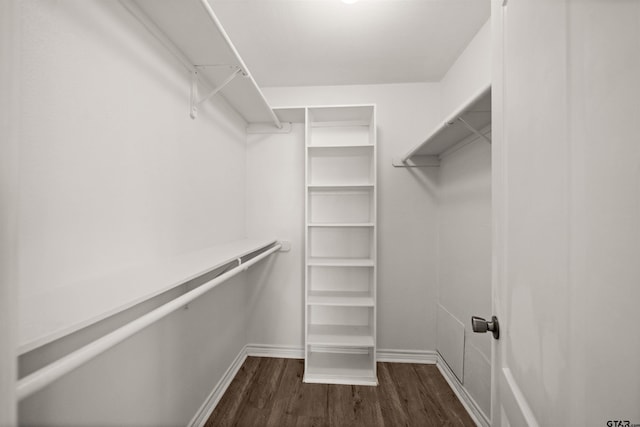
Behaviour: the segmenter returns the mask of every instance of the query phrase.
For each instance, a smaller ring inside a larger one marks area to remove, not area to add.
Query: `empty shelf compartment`
[[[346,384],[367,385],[377,385],[376,372],[372,349],[363,349],[357,352],[334,352],[316,351],[312,349],[308,353],[305,367],[304,382],[311,383]]]
[[[370,292],[366,291],[362,292],[338,291],[310,291],[307,301],[309,305],[345,306],[355,306],[374,307],[374,299]]]
[[[371,327],[367,326],[331,325],[319,325],[311,324],[308,331],[307,344],[332,347],[332,346],[341,347],[374,347],[374,340]]]
[[[308,220],[310,224],[321,224],[340,223],[348,224],[352,223],[357,224],[373,223],[375,221],[373,188],[372,187],[356,188],[322,188],[318,189],[314,188],[309,191],[308,200]]]
[[[374,146],[363,146],[361,147],[329,147],[310,149],[308,155],[308,173],[307,177],[309,185],[358,185],[371,184],[375,181],[374,154]]]
[[[355,122],[350,123],[346,122],[331,122],[329,126],[316,127],[313,131],[309,138],[309,148],[320,147],[340,147],[363,146],[371,146],[371,133],[368,124]]]
[[[374,249],[373,244],[373,228],[361,227],[345,227],[341,228],[323,227],[310,228],[308,233],[310,257],[330,258],[372,258]]]

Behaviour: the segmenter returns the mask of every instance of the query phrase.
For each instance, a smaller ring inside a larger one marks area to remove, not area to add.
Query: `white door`
[[[493,426],[627,426],[640,423],[640,107],[640,0],[508,0],[492,0],[494,51],[493,100],[494,282],[493,286],[494,312],[500,320],[501,338],[494,341],[492,419]]]
[[[17,284],[15,279],[16,263],[16,196],[15,191],[17,166],[16,162],[18,123],[19,111],[17,105],[19,94],[16,85],[18,74],[18,41],[19,29],[18,0],[0,1],[0,426],[13,426],[16,422],[16,403],[15,398],[16,376],[16,348],[17,314],[16,305]]]

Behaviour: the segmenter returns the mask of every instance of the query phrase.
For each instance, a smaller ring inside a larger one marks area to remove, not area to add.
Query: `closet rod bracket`
[[[392,158],[392,166],[398,168],[411,168],[434,167],[440,167],[440,160],[438,156],[432,155],[415,155],[410,157],[402,159],[403,158]]]
[[[291,251],[291,242],[289,241],[278,241],[278,245],[279,243],[281,245],[280,252],[287,252]]]
[[[221,66],[231,68],[232,70],[231,74],[221,83],[207,94],[201,98],[199,98],[198,87],[198,68],[211,67],[221,67],[219,66],[196,66],[194,70],[191,72],[191,76],[190,109],[190,117],[194,120],[197,116],[198,106],[218,93],[236,77],[240,74],[246,76],[247,74],[240,67],[234,66]]]
[[[473,133],[480,138],[484,139],[486,141],[490,144],[492,143],[491,139],[485,135],[483,134],[470,124],[461,117],[458,117],[457,120],[459,121]]]

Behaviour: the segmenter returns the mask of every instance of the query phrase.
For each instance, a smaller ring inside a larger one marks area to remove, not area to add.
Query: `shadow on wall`
[[[409,172],[416,180],[423,189],[428,193],[430,197],[437,199],[438,193],[437,188],[439,172],[439,167],[421,167],[417,168],[406,168]]]

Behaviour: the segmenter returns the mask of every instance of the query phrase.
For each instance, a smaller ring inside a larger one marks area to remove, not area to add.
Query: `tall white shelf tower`
[[[359,106],[333,106],[306,108],[306,139],[306,192],[305,213],[306,219],[305,312],[305,368],[304,381],[310,383],[376,385],[376,193],[376,140],[375,107],[371,105]]]

